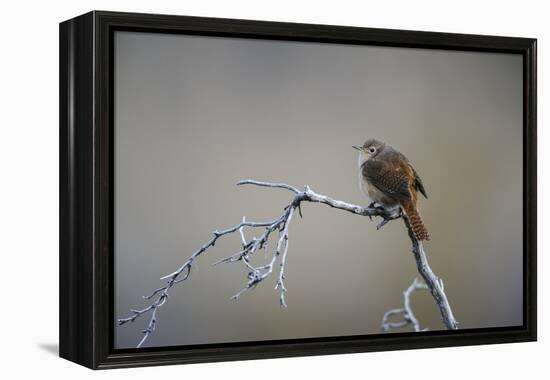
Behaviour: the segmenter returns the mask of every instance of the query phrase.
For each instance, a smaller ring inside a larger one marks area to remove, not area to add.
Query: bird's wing
[[[416,171],[413,166],[409,164],[410,168],[411,168],[413,173],[414,173],[415,183],[415,189],[420,192],[422,193],[425,198],[428,198],[424,185],[419,175]]]
[[[408,168],[403,165],[396,165],[384,160],[371,159],[371,160],[366,161],[362,168],[362,174],[369,182],[386,195],[397,200],[406,200],[411,198],[411,194],[409,190],[409,178],[411,178],[410,173],[406,173]]]

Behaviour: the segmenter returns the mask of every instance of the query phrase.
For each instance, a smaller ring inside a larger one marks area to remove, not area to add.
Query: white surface
[[[539,296],[539,343],[530,343],[286,359],[105,371],[96,373],[56,357],[58,330],[58,65],[58,22],[95,9],[252,19],[450,32],[537,37],[539,41],[539,215],[550,213],[548,181],[550,173],[550,140],[544,126],[549,102],[546,90],[550,87],[549,78],[544,69],[548,66],[550,27],[547,18],[549,13],[542,1],[516,1],[509,5],[501,1],[394,1],[390,2],[340,1],[331,3],[287,1],[160,1],[108,1],[4,2],[0,36],[2,49],[1,69],[2,113],[3,118],[0,128],[1,222],[2,272],[0,279],[3,298],[1,318],[2,334],[2,374],[4,378],[36,377],[85,379],[91,377],[136,379],[156,377],[181,376],[188,378],[240,378],[260,375],[264,379],[289,379],[306,370],[309,378],[329,379],[338,376],[366,378],[421,378],[421,368],[442,379],[460,379],[472,375],[476,378],[518,378],[550,373],[546,352],[550,351],[548,323],[548,297]],[[545,278],[549,268],[545,254],[550,248],[548,218],[539,218],[539,294],[548,295],[549,285]]]

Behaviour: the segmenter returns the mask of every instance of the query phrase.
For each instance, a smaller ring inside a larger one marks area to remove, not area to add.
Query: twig
[[[213,231],[213,237],[198,250],[191,255],[176,271],[162,277],[159,279],[167,281],[165,285],[155,290],[149,296],[143,296],[143,298],[148,300],[158,295],[156,299],[150,306],[140,310],[132,309],[131,311],[133,314],[129,317],[118,319],[118,324],[122,325],[128,322],[134,322],[138,317],[152,310],[151,318],[149,323],[147,329],[143,330],[144,336],[137,346],[138,349],[155,329],[157,320],[156,315],[158,308],[162,307],[168,298],[169,290],[175,285],[186,280],[189,276],[195,259],[203,253],[209,248],[215,245],[218,239],[223,236],[230,234],[244,227],[265,227],[269,228],[279,222],[279,220],[268,222],[248,222],[244,220],[236,226],[220,231]]]
[[[290,191],[295,194],[291,202],[285,207],[282,215],[275,220],[264,222],[250,222],[243,218],[242,222],[225,230],[213,232],[213,237],[187,259],[176,271],[162,277],[161,280],[166,281],[165,285],[155,290],[149,295],[143,298],[148,300],[158,295],[154,302],[149,306],[140,310],[131,310],[132,315],[118,320],[119,325],[134,321],[141,316],[151,311],[151,318],[147,328],[143,330],[144,336],[137,347],[141,346],[154,330],[157,323],[156,315],[159,308],[166,302],[170,289],[175,285],[188,279],[195,260],[210,247],[214,246],[219,238],[238,231],[240,233],[242,246],[240,251],[218,261],[213,264],[241,262],[249,271],[246,286],[230,298],[237,300],[246,291],[254,288],[273,273],[276,262],[279,258],[279,274],[276,282],[275,289],[280,291],[280,304],[286,307],[285,294],[287,290],[284,283],[285,277],[285,268],[289,243],[289,227],[296,208],[302,216],[300,206],[302,202],[308,202],[319,203],[358,215],[371,217],[376,216],[382,217],[383,221],[378,225],[379,229],[389,221],[403,217],[399,209],[387,210],[380,207],[363,207],[338,200],[316,193],[307,186],[302,191],[290,185],[279,183],[264,182],[252,180],[242,180],[236,185],[253,185],[262,187],[279,188]],[[457,323],[454,319],[440,280],[433,273],[428,265],[422,242],[416,241],[405,219],[413,245],[413,251],[419,270],[431,291],[439,307],[446,326],[450,329],[456,329]],[[260,266],[253,266],[250,262],[250,257],[255,251],[262,250],[267,253],[267,245],[270,235],[277,230],[280,234],[276,247],[268,263]],[[255,237],[247,241],[243,231],[247,228],[263,228],[264,232],[259,238]]]
[[[412,324],[414,332],[427,331],[429,329],[421,329],[420,324],[414,314],[410,304],[410,297],[414,290],[421,289],[428,289],[428,286],[424,283],[419,281],[415,278],[410,286],[403,292],[404,302],[404,307],[399,309],[391,309],[384,314],[381,324],[381,330],[386,332],[394,328],[400,328]],[[396,322],[392,322],[388,319],[395,315],[402,315],[403,320]]]

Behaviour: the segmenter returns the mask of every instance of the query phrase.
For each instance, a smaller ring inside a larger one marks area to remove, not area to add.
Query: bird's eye
[[[367,150],[371,153],[373,153],[377,150],[373,147],[371,147]]]

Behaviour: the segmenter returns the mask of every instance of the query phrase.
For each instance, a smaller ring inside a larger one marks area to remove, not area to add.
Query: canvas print
[[[494,329],[523,325],[522,180],[522,55],[478,52],[116,31],[114,35],[114,347],[118,349],[186,346],[331,337],[430,333],[447,330]]]

